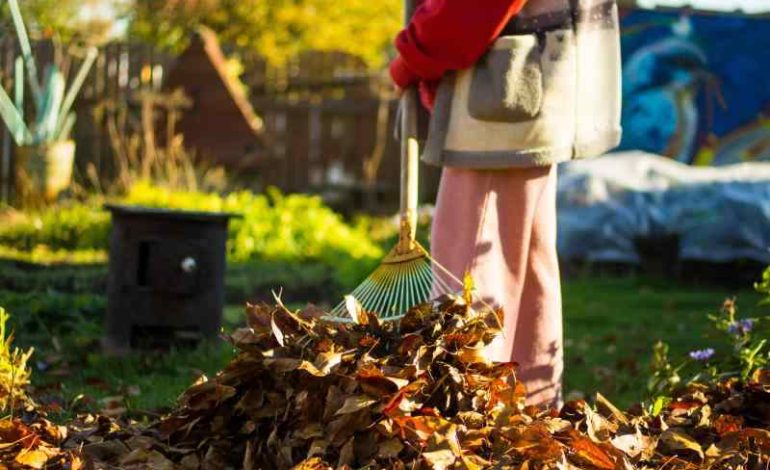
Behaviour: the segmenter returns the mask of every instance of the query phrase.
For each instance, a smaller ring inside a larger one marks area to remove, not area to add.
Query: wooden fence
[[[320,192],[339,209],[393,210],[398,199],[400,147],[394,138],[397,103],[391,92],[392,85],[385,74],[368,70],[363,63],[347,55],[335,53],[311,53],[298,58],[281,69],[273,70],[257,67],[243,77],[252,92],[252,103],[264,119],[271,146],[270,161],[262,172],[265,182],[293,192]],[[439,173],[436,169],[422,167],[422,200],[429,200],[435,195]]]
[[[359,61],[343,54],[315,53],[302,56],[280,68],[269,67],[260,59],[244,60],[247,69],[241,78],[249,90],[249,98],[265,126],[265,147],[254,174],[247,176],[259,181],[260,186],[274,186],[288,192],[321,192],[339,208],[390,210],[397,199],[398,175],[398,147],[392,138],[396,104],[388,94],[389,82],[380,74],[371,72]],[[159,91],[176,58],[156,51],[146,45],[120,42],[104,45],[75,107],[78,115],[74,136],[77,143],[76,177],[81,183],[88,180],[87,170],[107,180],[115,167],[102,104],[106,102],[129,102],[138,91]],[[7,201],[12,198],[13,146],[6,130],[0,137],[0,201]],[[16,41],[8,38],[0,42],[0,72],[3,86],[8,90],[12,87],[13,63],[18,54]],[[38,43],[35,53],[42,65],[56,53],[50,44]],[[437,176],[434,170],[425,174],[427,195],[435,188]]]

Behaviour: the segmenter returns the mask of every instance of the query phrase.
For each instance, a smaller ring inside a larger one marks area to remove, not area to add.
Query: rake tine
[[[404,280],[405,270],[399,267],[398,272],[400,274],[396,279],[394,283],[396,295],[391,298],[391,305],[388,314],[388,318],[390,319],[401,314],[404,303],[405,303],[403,298],[404,292]]]
[[[403,315],[412,307],[421,302],[416,291],[416,285],[419,281],[420,266],[417,264],[411,264],[408,268],[408,273],[404,283],[404,299],[405,303],[400,313]]]
[[[371,309],[376,313],[380,312],[384,308],[386,304],[386,290],[389,286],[391,277],[390,274],[391,274],[389,269],[383,277],[383,281],[381,286],[376,292],[374,297],[372,299],[372,304]]]
[[[366,280],[357,294],[354,290],[353,296],[358,299],[362,306],[366,309],[368,303],[372,297],[376,292],[376,287],[373,282],[369,279]]]
[[[446,294],[456,294],[462,291],[464,283],[443,266],[430,256],[428,252],[414,241],[412,251],[402,252],[395,249],[384,260],[382,265],[360,284],[351,294],[365,311],[376,314],[382,321],[395,321],[401,319],[414,307]],[[355,319],[350,318],[344,301],[338,304],[326,318],[333,321],[348,323],[355,323]],[[489,305],[481,299],[474,297],[480,304],[491,309]]]
[[[417,280],[414,286],[415,293],[418,302],[424,302],[429,300],[430,296],[430,287],[429,287],[432,282],[429,271],[425,269],[420,269],[418,273]]]
[[[419,296],[417,293],[417,287],[416,283],[411,283],[406,286],[407,288],[407,304],[410,306],[416,305],[419,301]],[[412,266],[410,271],[412,276],[414,276],[415,272],[419,272],[419,268]]]
[[[391,310],[390,315],[391,318],[395,316],[400,315],[403,310],[403,306],[406,302],[404,300],[404,287],[405,289],[404,281],[405,277],[401,277],[401,278],[397,280],[397,286],[396,290],[397,292],[395,300],[395,308]]]

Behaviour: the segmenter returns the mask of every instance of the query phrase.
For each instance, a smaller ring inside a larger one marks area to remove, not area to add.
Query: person
[[[599,155],[616,146],[620,139],[620,58],[617,5],[612,0],[425,0],[417,4],[408,26],[395,39],[398,56],[390,63],[390,74],[398,90],[419,86],[421,102],[432,114],[422,156],[424,162],[443,167],[432,231],[431,248],[433,257],[460,280],[467,270],[472,274],[480,297],[504,310],[504,334],[485,351],[492,360],[519,363],[518,378],[528,387],[528,403],[558,406],[562,401],[563,340],[559,265],[556,248],[556,222],[557,164],[573,159]]]

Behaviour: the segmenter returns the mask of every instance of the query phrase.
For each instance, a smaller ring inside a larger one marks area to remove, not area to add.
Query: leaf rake
[[[400,319],[413,307],[438,296],[462,290],[463,283],[433,259],[428,252],[416,239],[418,194],[419,148],[417,137],[417,90],[410,89],[405,91],[401,101],[401,184],[399,241],[373,273],[335,308],[330,313],[328,318],[334,321],[352,323],[357,322],[359,309],[376,314],[382,321],[395,321]],[[456,284],[454,288],[449,283]]]
[[[358,322],[358,304],[363,311],[375,313],[382,321],[395,321],[400,319],[413,307],[441,295],[462,290],[462,283],[432,259],[425,248],[416,241],[402,236],[400,241],[383,260],[380,266],[339,304],[330,313],[330,319],[342,322]],[[457,282],[458,287],[453,289],[447,279]],[[406,231],[407,227],[402,227],[402,234]]]

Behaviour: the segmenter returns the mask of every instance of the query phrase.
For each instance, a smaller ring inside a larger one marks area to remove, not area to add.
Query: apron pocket
[[[474,67],[469,93],[468,104],[469,115],[475,119],[483,121],[514,123],[528,121],[537,118],[541,111],[543,100],[543,73],[541,63],[541,48],[536,34],[500,37],[492,48]]]

